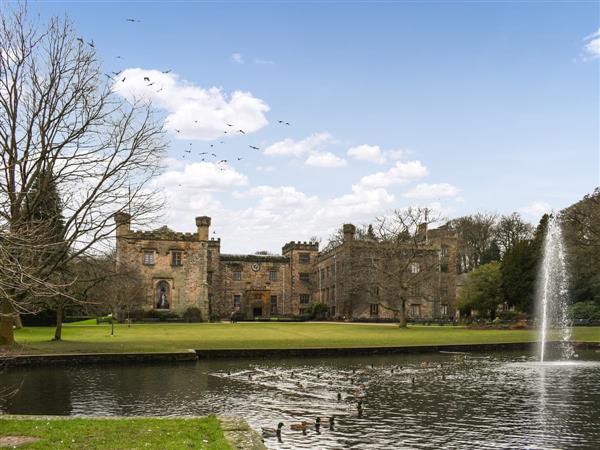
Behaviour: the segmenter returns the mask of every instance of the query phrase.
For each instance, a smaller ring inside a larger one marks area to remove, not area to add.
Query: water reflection
[[[568,364],[536,363],[529,356],[507,353],[490,355],[474,354],[440,354],[317,359],[210,361],[173,366],[167,365],[111,366],[18,370],[1,375],[2,384],[24,381],[17,395],[0,407],[4,412],[35,414],[160,415],[170,416],[216,414],[244,416],[257,431],[262,427],[276,428],[279,421],[285,424],[280,443],[275,436],[265,439],[270,449],[307,448],[503,448],[600,448],[600,353],[582,353],[580,357],[589,363]],[[307,421],[306,429],[292,430],[289,424],[298,424]],[[318,417],[323,423],[318,433],[314,426]],[[331,416],[335,421],[334,431],[327,426]]]

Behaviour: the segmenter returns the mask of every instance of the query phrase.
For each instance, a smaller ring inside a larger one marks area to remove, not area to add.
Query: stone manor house
[[[355,320],[392,319],[397,314],[383,305],[373,290],[357,288],[349,272],[353,259],[368,250],[370,244],[355,239],[356,228],[350,224],[343,225],[343,240],[325,252],[319,252],[319,243],[290,241],[283,246],[281,255],[259,254],[242,255],[220,253],[221,239],[209,238],[210,217],[196,217],[197,233],[176,232],[164,226],[153,231],[133,231],[130,227],[130,216],[124,213],[115,213],[117,263],[140,274],[146,286],[147,309],[183,314],[188,308],[199,308],[203,320],[210,318],[229,318],[233,312],[246,319],[258,318],[303,316],[316,303],[326,304],[329,318]],[[406,308],[409,319],[434,319],[455,317],[457,239],[455,235],[444,227],[432,230],[423,229],[422,253],[435,256],[436,264],[419,269],[418,263],[411,263],[410,271],[426,270],[430,272],[423,283],[410,289]]]

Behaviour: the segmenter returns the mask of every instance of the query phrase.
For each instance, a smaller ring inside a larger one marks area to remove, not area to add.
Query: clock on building
[[[260,264],[258,263],[254,263],[251,265],[251,269],[255,272],[258,272],[260,269]]]

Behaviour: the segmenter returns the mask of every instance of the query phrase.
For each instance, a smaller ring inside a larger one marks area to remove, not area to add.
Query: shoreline
[[[391,346],[335,347],[278,348],[265,348],[243,349],[230,348],[214,349],[190,349],[186,351],[168,352],[134,352],[112,353],[79,353],[14,355],[0,358],[0,364],[4,363],[6,367],[36,367],[76,364],[88,365],[97,364],[186,363],[196,362],[200,360],[287,357],[355,356],[432,353],[441,352],[474,352],[522,350],[529,350],[538,344],[537,342],[518,342],[512,343],[452,344]],[[578,349],[600,349],[600,342],[575,342],[571,344]],[[547,344],[556,345],[561,342],[555,341]]]

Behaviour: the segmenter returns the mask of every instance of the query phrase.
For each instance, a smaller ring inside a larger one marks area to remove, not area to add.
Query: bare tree
[[[20,4],[12,9],[4,7],[0,13],[0,234],[0,288],[0,343],[14,343],[13,326],[16,314],[34,312],[37,304],[32,299],[60,294],[73,279],[56,282],[53,273],[81,256],[98,250],[115,230],[111,214],[117,211],[127,212],[139,223],[147,221],[162,203],[148,182],[157,174],[165,146],[161,122],[155,117],[149,104],[136,101],[129,103],[112,91],[113,82],[102,74],[93,44],[77,37],[69,19],[52,18],[42,30],[29,21],[25,5]],[[44,201],[46,182],[56,184],[63,204],[64,232],[60,242],[49,243],[43,238],[49,231],[47,225],[36,223],[33,213],[37,204]],[[59,246],[61,251],[47,251],[49,246]]]
[[[519,213],[515,212],[509,215],[503,216],[499,219],[497,226],[495,228],[495,238],[502,254],[503,255],[518,243],[533,237],[534,227],[529,223],[523,220]]]
[[[440,256],[438,250],[429,245],[427,238],[427,229],[429,225],[440,220],[427,208],[409,208],[402,210],[396,210],[389,215],[378,218],[373,226],[365,227],[362,237],[352,243],[352,250],[342,256],[340,276],[344,287],[344,294],[352,302],[362,302],[366,296],[383,308],[393,312],[401,328],[407,325],[407,303],[415,294],[422,298],[438,295],[432,290],[436,285],[435,280],[439,273]]]
[[[497,215],[492,213],[476,213],[478,214],[457,218],[449,222],[450,227],[457,232],[459,245],[459,266],[461,272],[469,272],[478,267],[483,263],[488,262],[493,259],[488,257],[495,244],[495,230],[497,219]]]
[[[99,308],[104,311],[109,310],[112,318],[111,323],[111,334],[114,334],[114,320],[126,320],[130,325],[130,314],[131,312],[142,308],[147,301],[146,286],[140,274],[134,268],[126,268],[122,265],[116,263],[116,254],[112,253],[100,263],[106,267],[101,272],[108,275],[94,285],[89,294],[93,299],[93,303]]]

